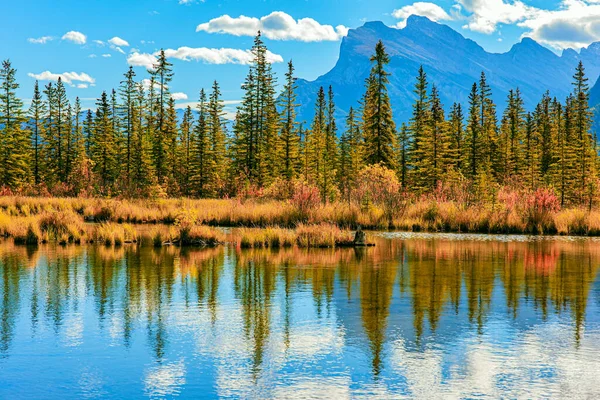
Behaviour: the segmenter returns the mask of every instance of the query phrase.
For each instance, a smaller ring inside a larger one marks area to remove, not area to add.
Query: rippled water
[[[510,397],[600,397],[600,285],[598,277],[600,242],[586,239],[528,239],[524,237],[384,234],[376,238],[377,246],[369,249],[243,251],[232,246],[207,250],[42,246],[38,248],[18,247],[7,241],[0,244],[0,398],[121,398],[156,397],[211,398],[218,396],[252,398],[368,398]]]

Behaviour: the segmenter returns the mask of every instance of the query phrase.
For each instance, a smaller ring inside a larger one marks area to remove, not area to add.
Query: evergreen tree
[[[240,154],[245,154],[246,160],[242,170],[238,172],[244,175],[250,183],[262,186],[268,186],[278,174],[279,162],[278,158],[279,142],[278,134],[279,128],[279,114],[276,109],[275,90],[275,79],[273,75],[271,65],[267,58],[267,49],[263,42],[259,31],[255,38],[252,50],[253,60],[246,79],[243,85],[244,94],[241,107],[239,109],[238,131],[241,135],[236,142],[236,146],[242,146],[235,151]]]
[[[203,88],[200,93],[198,108],[198,121],[194,129],[193,148],[193,153],[191,163],[193,174],[191,178],[191,183],[192,189],[196,196],[203,198],[208,196],[210,192],[210,176],[212,168],[212,160],[210,135],[208,125],[208,112],[207,97]]]
[[[394,148],[395,124],[393,120],[391,107],[387,87],[389,80],[389,73],[385,71],[386,65],[391,61],[381,40],[376,44],[375,53],[370,59],[373,65],[368,82],[367,95],[365,99],[363,120],[364,128],[366,159],[369,164],[375,164],[380,163],[385,166],[392,169],[395,167],[394,158]]]
[[[288,69],[285,75],[285,83],[281,97],[280,104],[282,109],[280,118],[281,130],[280,134],[282,154],[281,153],[282,165],[282,173],[286,180],[289,182],[297,175],[300,139],[298,135],[296,123],[296,109],[298,106],[296,103],[296,95],[295,91],[297,87],[292,60],[288,64]]]
[[[92,159],[94,163],[95,171],[100,179],[102,190],[106,193],[110,191],[112,185],[115,181],[117,176],[118,156],[115,134],[113,127],[112,108],[107,93],[104,91],[96,103],[97,109],[94,124],[94,132],[92,146]]]
[[[325,181],[324,175],[326,168],[324,165],[326,133],[327,130],[326,117],[327,104],[323,87],[320,87],[317,96],[313,121],[310,132],[307,138],[306,149],[308,161],[307,170],[307,181],[318,186],[324,202],[327,197],[327,189],[324,185]]]
[[[166,164],[168,140],[167,125],[167,112],[169,105],[170,97],[168,86],[173,77],[172,67],[172,63],[168,62],[167,58],[162,48],[157,58],[157,62],[149,72],[153,78],[151,84],[151,96],[154,97],[154,86],[158,87],[158,91],[156,99],[152,98],[150,107],[156,107],[156,127],[154,132],[153,145],[153,154],[156,173],[159,182],[163,183],[169,172]]]
[[[190,105],[185,109],[180,127],[180,149],[179,162],[180,166],[179,181],[179,185],[183,194],[189,196],[191,192],[190,189],[191,176],[192,172],[191,161],[193,150],[192,146],[193,140],[193,114]]]
[[[509,91],[507,108],[505,110],[501,127],[501,137],[502,157],[503,161],[502,166],[502,171],[506,179],[510,177],[517,177],[524,174],[523,146],[523,142],[525,135],[525,125],[526,125],[524,104],[518,88],[516,91],[512,90]]]
[[[179,168],[178,161],[179,148],[178,137],[178,126],[177,115],[175,107],[175,100],[171,97],[169,97],[163,128],[163,145],[165,149],[163,166],[164,168],[163,177],[168,185],[168,191],[169,195],[174,196],[179,195],[179,188],[177,184],[177,177]]]
[[[212,92],[209,97],[208,110],[208,118],[207,125],[210,144],[211,169],[210,174],[210,184],[213,195],[217,194],[223,187],[227,171],[226,158],[226,137],[223,125],[224,106],[221,97],[220,89],[217,81],[213,81]]]
[[[464,117],[462,107],[459,103],[454,103],[451,110],[449,120],[450,138],[446,156],[447,163],[449,167],[460,173],[463,173],[464,160],[465,154],[465,136]]]
[[[582,62],[580,61],[575,72],[573,86],[574,86],[573,99],[573,126],[575,134],[575,141],[577,144],[577,155],[578,153],[577,165],[579,169],[578,178],[578,185],[580,193],[580,201],[583,202],[587,199],[591,205],[594,190],[593,186],[596,175],[596,162],[597,154],[593,152],[591,129],[591,119],[592,115],[589,106],[589,90],[588,79],[585,74],[585,69]]]
[[[122,98],[123,102],[120,108],[120,116],[123,122],[125,142],[124,145],[124,165],[125,179],[128,186],[131,184],[132,166],[132,140],[136,133],[134,130],[135,127],[140,128],[140,125],[134,123],[135,111],[138,87],[134,79],[136,75],[131,65],[129,69],[124,75],[125,79],[121,83],[119,91],[120,97]]]
[[[0,69],[0,181],[0,185],[7,186],[12,189],[18,189],[25,185],[29,180],[29,160],[30,142],[25,131],[22,129],[25,119],[22,100],[17,97],[16,92],[20,85],[16,82],[16,71],[12,66],[10,60],[4,60]]]
[[[412,118],[410,122],[411,146],[410,156],[412,164],[412,170],[414,189],[419,190],[423,190],[427,185],[427,176],[425,172],[430,169],[429,161],[426,156],[427,152],[430,124],[429,125],[430,115],[430,103],[427,90],[428,86],[427,77],[422,65],[419,70],[414,92],[416,96],[416,100],[413,106]]]
[[[408,186],[409,159],[410,147],[410,135],[408,126],[404,123],[403,123],[398,133],[397,143],[398,145],[397,157],[398,161],[398,175],[402,188],[406,189]]]
[[[31,104],[29,111],[29,129],[31,133],[31,141],[33,148],[32,163],[33,161],[33,179],[36,186],[42,183],[43,178],[42,174],[43,168],[43,153],[44,149],[43,142],[45,126],[44,125],[44,121],[47,112],[47,108],[40,91],[37,79],[34,86],[34,91]]]

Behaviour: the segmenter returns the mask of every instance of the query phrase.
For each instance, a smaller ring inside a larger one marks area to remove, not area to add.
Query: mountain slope
[[[391,74],[389,90],[396,122],[409,121],[414,98],[413,89],[419,66],[423,65],[430,83],[434,83],[438,87],[444,104],[448,109],[455,100],[465,105],[473,83],[479,80],[481,72],[485,72],[493,92],[493,99],[502,111],[509,90],[519,86],[528,109],[533,109],[545,91],[549,92],[563,101],[571,89],[572,76],[579,60],[583,60],[590,81],[595,82],[600,72],[600,43],[595,43],[578,53],[571,49],[565,50],[560,57],[528,37],[513,46],[509,52],[500,54],[487,52],[475,42],[466,38],[448,26],[436,23],[424,17],[410,16],[404,29],[390,28],[380,22],[369,22],[359,28],[350,30],[347,37],[342,40],[338,62],[332,70],[314,81],[298,80],[298,101],[302,104],[299,115],[300,119],[310,123],[313,113],[315,97],[319,87],[332,85],[335,93],[339,119],[343,117],[351,106],[357,107],[364,90],[364,82],[370,70],[370,57],[379,38],[383,41],[391,59],[388,70]]]

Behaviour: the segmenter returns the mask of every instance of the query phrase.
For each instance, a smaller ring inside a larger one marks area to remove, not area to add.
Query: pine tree
[[[296,103],[296,95],[295,91],[297,87],[292,60],[288,64],[288,69],[285,75],[285,83],[282,94],[280,97],[281,115],[280,119],[281,129],[280,137],[282,153],[281,155],[282,163],[282,174],[289,183],[297,175],[300,139],[298,135],[296,123],[296,109],[298,106]]]
[[[156,100],[156,126],[154,134],[153,151],[155,169],[159,183],[163,183],[165,179],[169,174],[166,162],[168,141],[166,129],[168,104],[171,98],[168,87],[173,77],[172,67],[172,63],[168,62],[165,52],[162,48],[157,58],[157,62],[149,72],[152,76],[153,82],[158,88],[158,92]]]
[[[525,125],[526,125],[524,104],[518,88],[516,91],[512,90],[509,91],[507,109],[506,107],[502,121],[501,131],[502,163],[502,171],[505,179],[512,177],[518,177],[524,174],[524,168],[523,151],[522,147],[525,134]]]
[[[93,140],[94,125],[93,114],[89,108],[86,113],[86,116],[83,123],[83,131],[85,139],[85,147],[86,157],[90,160],[92,156],[91,149],[91,144]]]
[[[365,156],[368,163],[373,164],[379,163],[391,169],[395,168],[394,149],[395,124],[393,120],[391,105],[387,89],[387,85],[389,82],[389,73],[385,71],[386,65],[391,61],[381,40],[376,44],[375,53],[370,59],[373,65],[368,82],[367,95],[365,99],[363,122],[364,122],[364,135],[366,144],[365,148],[366,152]]]
[[[207,197],[210,192],[210,177],[212,169],[212,160],[210,135],[208,127],[208,112],[207,97],[203,88],[200,92],[198,107],[198,121],[194,129],[193,148],[193,153],[191,163],[193,174],[191,178],[191,183],[192,189],[195,195],[202,198]]]
[[[106,193],[110,192],[111,187],[115,180],[117,175],[118,155],[115,137],[115,133],[113,130],[112,108],[107,93],[104,91],[97,103],[97,109],[94,124],[94,131],[92,147],[92,158],[94,162],[95,170],[100,179],[102,190]]]
[[[326,113],[327,107],[324,89],[320,87],[317,96],[315,107],[315,113],[310,131],[307,138],[306,149],[308,161],[307,170],[307,181],[318,186],[324,202],[327,196],[327,188],[323,186],[325,181],[324,174],[326,168],[324,164],[326,132],[327,128],[326,119]]]
[[[540,143],[541,148],[540,171],[541,176],[547,181],[549,171],[552,165],[553,157],[552,151],[554,146],[551,126],[551,113],[550,109],[551,99],[548,91],[543,95],[542,99],[535,109],[534,118],[536,124],[536,128],[539,133]]]
[[[220,89],[217,81],[214,81],[209,99],[208,108],[208,118],[207,125],[210,144],[210,154],[212,167],[210,173],[210,183],[212,194],[216,196],[223,187],[227,171],[226,158],[226,137],[223,125],[224,106],[221,97]]]
[[[431,168],[430,188],[435,188],[440,180],[442,179],[446,170],[445,159],[446,161],[446,152],[449,146],[447,126],[444,114],[443,106],[440,99],[437,87],[433,84],[430,98],[431,98],[430,104],[431,108],[430,113],[429,131],[431,135],[429,153]]]
[[[406,189],[408,186],[409,159],[410,147],[410,135],[408,126],[404,123],[403,123],[398,133],[397,144],[398,148],[397,152],[398,166],[398,175],[402,188]]]
[[[34,86],[34,91],[31,104],[29,111],[29,129],[31,133],[31,141],[33,148],[32,163],[34,185],[42,184],[43,176],[42,177],[44,153],[43,139],[45,135],[45,130],[44,121],[47,112],[47,108],[40,91],[37,79]]]
[[[62,183],[66,182],[66,139],[70,117],[68,114],[69,103],[67,98],[66,89],[60,76],[55,87],[50,84],[46,87],[46,93],[48,97],[49,107],[49,117],[48,142],[49,150],[47,154],[47,164],[48,169],[47,173],[51,176],[50,180],[51,186],[55,183]]]
[[[171,96],[168,102],[163,129],[164,129],[165,160],[164,165],[166,175],[162,175],[167,179],[169,194],[172,195],[179,195],[180,191],[177,182],[177,177],[179,168],[178,159],[179,150],[178,135],[179,137],[177,114],[175,106],[175,101]]]
[[[250,183],[262,186],[267,186],[278,176],[279,168],[279,140],[278,136],[279,126],[279,114],[276,107],[275,92],[275,79],[273,75],[271,65],[267,58],[267,49],[263,42],[259,31],[255,38],[252,50],[253,60],[246,79],[242,87],[244,93],[242,104],[239,109],[237,127],[240,136],[234,146],[242,146],[234,151],[239,154],[245,154],[246,160],[242,170],[237,173],[242,174]]]
[[[335,120],[335,107],[333,90],[331,86],[330,86],[328,91],[324,141],[323,156],[322,162],[323,168],[322,184],[323,194],[326,198],[333,200],[333,192],[335,185],[334,179],[335,180],[337,164],[337,128]]]
[[[152,153],[153,123],[152,101],[146,99],[144,87],[141,83],[136,84],[136,93],[134,107],[133,106],[132,145],[133,149],[131,163],[132,181],[135,188],[142,191],[148,188],[155,180],[154,171],[152,167]]]
[[[430,169],[429,161],[426,156],[428,148],[428,141],[430,137],[430,126],[429,122],[430,118],[430,103],[427,89],[428,87],[427,76],[422,65],[419,70],[414,92],[416,96],[410,123],[411,146],[410,155],[412,166],[411,174],[413,175],[411,180],[414,186],[413,188],[418,191],[422,190],[427,187],[427,183],[428,177],[426,171]]]
[[[363,165],[364,156],[363,155],[364,146],[362,134],[360,130],[360,125],[355,112],[351,106],[346,121],[346,129],[341,137],[339,145],[339,155],[338,184],[343,197],[349,201],[350,191],[356,182],[356,178]]]
[[[464,117],[462,107],[459,103],[454,103],[450,113],[449,120],[450,138],[446,156],[446,161],[449,167],[462,174],[463,172],[465,153],[465,136]]]
[[[479,162],[481,157],[480,152],[480,127],[479,110],[480,98],[476,82],[472,87],[469,97],[469,112],[467,128],[467,140],[469,154],[468,155],[468,176],[472,181],[476,178],[479,171]]]
[[[527,113],[526,120],[524,142],[524,159],[525,173],[524,178],[525,184],[530,190],[534,190],[538,187],[540,178],[540,154],[539,147],[540,139],[539,134],[531,113]]]
[[[180,167],[179,176],[179,185],[183,194],[189,196],[191,192],[190,187],[192,169],[191,164],[191,160],[193,152],[192,144],[193,140],[193,115],[191,107],[189,106],[185,109],[180,127],[180,146],[179,163]]]
[[[0,181],[0,185],[7,186],[12,189],[18,189],[28,183],[29,177],[29,160],[30,142],[25,131],[21,128],[25,121],[25,116],[22,109],[23,105],[22,100],[17,97],[16,92],[20,85],[16,82],[16,71],[12,66],[10,60],[4,60],[0,69]]]
[[[134,79],[136,75],[132,67],[130,66],[129,70],[124,74],[125,80],[122,81],[119,91],[120,96],[123,100],[123,103],[120,108],[120,116],[123,122],[125,142],[124,145],[124,165],[125,179],[128,186],[131,184],[132,166],[132,140],[135,135],[134,128],[138,126],[138,125],[134,123],[134,117],[136,112],[135,107],[137,92],[137,85]]]
[[[575,138],[577,145],[577,155],[578,153],[577,165],[579,169],[578,184],[580,192],[580,202],[587,200],[591,204],[593,196],[593,185],[596,175],[596,160],[597,154],[593,152],[591,129],[591,114],[589,106],[589,90],[588,79],[585,74],[585,69],[582,62],[580,61],[573,77],[574,81],[573,104],[573,110]]]

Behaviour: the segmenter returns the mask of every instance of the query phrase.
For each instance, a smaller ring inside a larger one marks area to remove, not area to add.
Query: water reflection
[[[596,385],[575,384],[581,378],[593,380],[600,377],[600,300],[596,275],[600,261],[600,243],[592,240],[464,240],[424,235],[415,237],[378,238],[376,248],[325,250],[241,250],[232,246],[214,249],[67,247],[19,247],[7,242],[0,243],[0,369],[0,398],[22,390],[31,397],[125,396],[202,396],[300,397],[312,394],[325,397],[388,396],[501,396],[600,395]],[[33,371],[30,375],[22,374],[23,368]]]

